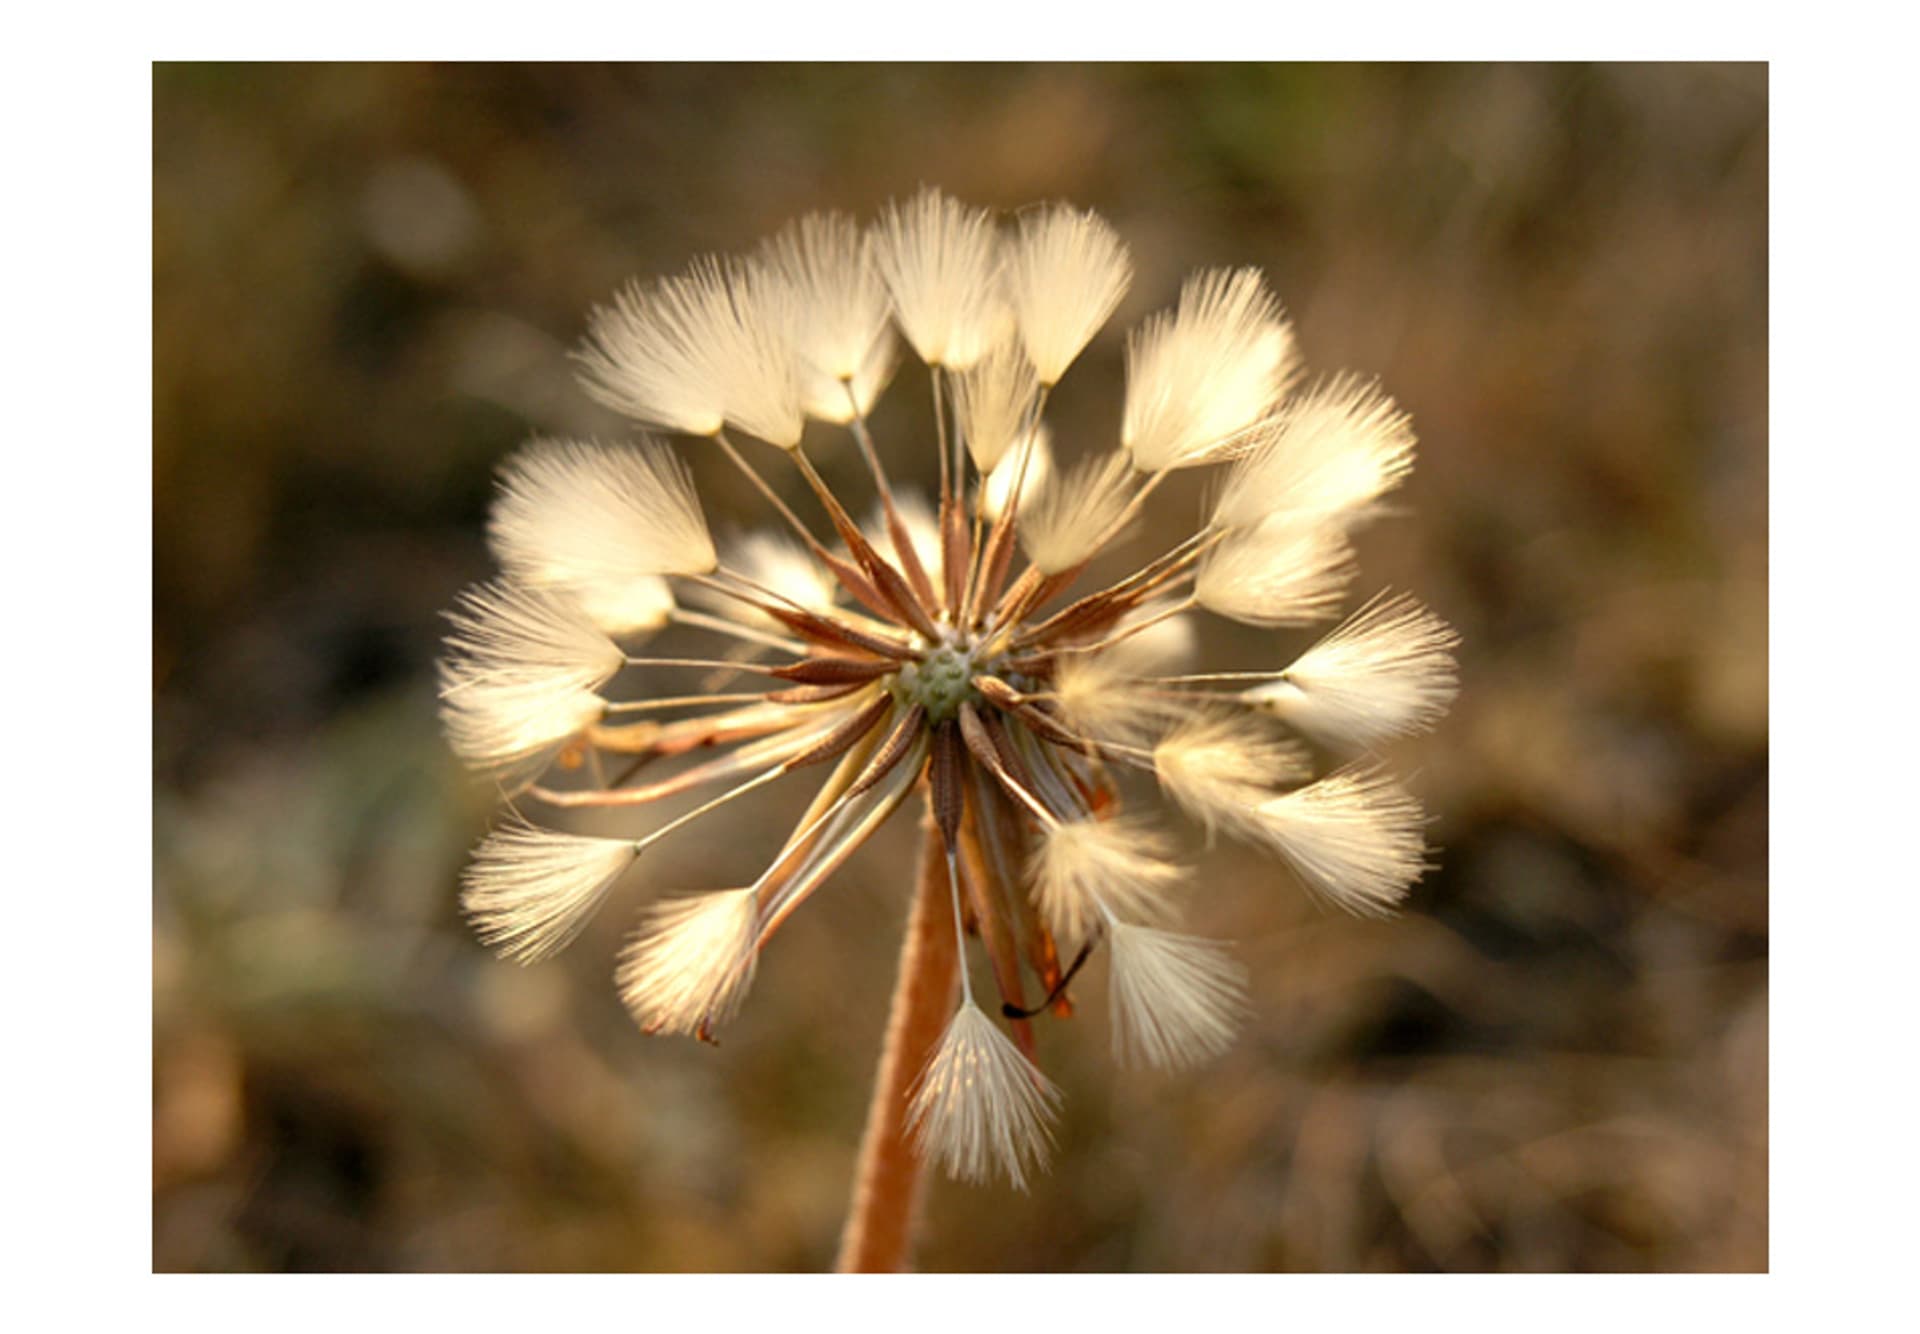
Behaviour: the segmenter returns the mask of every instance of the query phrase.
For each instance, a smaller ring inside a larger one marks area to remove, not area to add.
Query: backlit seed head
[[[777,931],[903,806],[923,795],[930,834],[914,921],[953,919],[962,1001],[906,1098],[915,1144],[954,1176],[1024,1185],[1045,1160],[1060,1095],[1034,1065],[1034,1025],[1066,1011],[1079,965],[1107,960],[1114,1054],[1124,1063],[1185,1068],[1227,1048],[1246,1012],[1244,974],[1224,947],[1179,932],[1183,842],[1129,808],[1156,789],[1201,830],[1269,850],[1317,897],[1362,915],[1397,906],[1427,864],[1422,808],[1373,758],[1316,778],[1314,742],[1363,750],[1435,725],[1455,693],[1454,632],[1411,598],[1377,599],[1316,643],[1297,643],[1251,672],[1197,661],[1208,613],[1287,633],[1340,615],[1356,563],[1350,535],[1407,475],[1415,447],[1409,419],[1376,386],[1344,376],[1292,397],[1299,362],[1290,325],[1257,270],[1205,270],[1129,337],[1119,440],[1057,436],[1043,418],[1052,387],[1088,348],[1129,285],[1132,263],[1115,230],[1093,213],[1055,203],[1003,221],[930,188],[886,207],[868,228],[835,213],[803,217],[745,258],[698,258],[679,274],[629,286],[591,316],[578,360],[588,393],[640,423],[687,436],[767,502],[764,526],[715,547],[686,466],[669,442],[533,441],[505,464],[487,535],[504,577],[461,597],[440,671],[442,712],[452,749],[515,796],[514,812],[476,847],[463,899],[482,941],[523,963],[545,958],[575,938],[645,847],[779,782],[812,783],[813,800],[752,883],[669,895],[644,911],[615,968],[620,995],[644,1031],[710,1038],[736,1014]],[[1130,545],[1169,471],[1230,464],[1198,529],[1164,551]],[[937,417],[902,448],[866,419],[906,350]],[[549,828],[558,807],[590,807],[596,833]],[[941,487],[934,498],[893,480],[908,475]],[[845,494],[845,478],[865,475],[873,491]],[[975,938],[992,968],[965,966]],[[999,993],[982,1005],[976,974]]]

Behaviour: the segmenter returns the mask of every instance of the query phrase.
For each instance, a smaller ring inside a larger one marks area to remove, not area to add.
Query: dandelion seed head
[[[887,206],[869,227],[831,212],[803,217],[744,258],[700,257],[679,274],[626,287],[592,315],[577,359],[587,392],[642,424],[681,435],[765,502],[767,524],[715,545],[678,446],[647,436],[622,444],[536,439],[506,462],[487,530],[503,576],[460,597],[440,670],[441,711],[453,750],[516,796],[514,812],[480,842],[464,878],[463,903],[483,942],[524,963],[549,957],[614,896],[638,851],[778,783],[812,784],[812,800],[749,885],[666,897],[645,908],[614,969],[620,994],[642,1030],[709,1038],[736,1013],[781,928],[909,801],[924,798],[932,843],[913,916],[950,899],[963,1001],[906,1098],[921,1152],[963,1179],[1026,1182],[1044,1163],[1059,1095],[1032,1063],[1033,1026],[1066,1014],[1079,966],[1106,957],[1115,1055],[1124,1063],[1183,1069],[1227,1048],[1246,1012],[1244,975],[1225,947],[1175,930],[1188,845],[1132,807],[1156,792],[1208,840],[1224,834],[1286,861],[1314,896],[1364,916],[1397,906],[1425,865],[1424,815],[1376,757],[1317,778],[1309,740],[1362,751],[1434,725],[1456,692],[1453,631],[1410,597],[1377,599],[1304,648],[1289,632],[1341,616],[1356,563],[1350,535],[1404,479],[1414,457],[1410,423],[1381,389],[1344,375],[1290,398],[1299,360],[1286,316],[1255,269],[1205,270],[1128,337],[1119,441],[1056,437],[1045,417],[1055,384],[1088,350],[1127,289],[1133,266],[1116,232],[1096,215],[1058,203],[1001,219],[931,189]],[[1184,542],[1144,551],[1139,520],[1170,470],[1219,464],[1226,474]],[[1205,672],[1195,625],[1212,614],[1271,630],[1291,665]],[[632,840],[551,830],[550,811],[586,807],[609,823],[671,800],[683,805]],[[916,384],[936,418],[902,443],[869,416],[900,379]],[[708,643],[647,657],[628,638],[706,636]],[[998,1007],[975,1001],[976,970],[999,990]],[[975,936],[993,968],[967,969]],[[821,436],[852,445],[829,462]],[[899,371],[903,341],[924,365]]]

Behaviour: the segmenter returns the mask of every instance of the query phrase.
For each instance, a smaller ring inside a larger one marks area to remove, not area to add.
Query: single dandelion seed
[[[1279,632],[1339,617],[1356,564],[1348,535],[1408,473],[1414,441],[1407,418],[1375,387],[1345,376],[1290,398],[1299,367],[1290,325],[1255,269],[1203,271],[1128,339],[1126,395],[1117,439],[1080,441],[1059,461],[1045,416],[1049,393],[1115,309],[1132,274],[1125,246],[1097,215],[1053,204],[1008,222],[930,189],[887,207],[869,228],[834,213],[804,217],[743,259],[701,258],[680,275],[628,287],[591,315],[578,362],[588,392],[647,427],[696,438],[737,470],[765,504],[768,525],[715,545],[686,468],[669,444],[536,440],[506,462],[487,532],[504,576],[461,597],[440,671],[443,716],[454,751],[517,796],[513,812],[479,844],[465,878],[464,904],[483,942],[523,963],[546,958],[575,937],[645,848],[779,783],[808,784],[808,807],[750,884],[666,897],[645,911],[616,964],[619,993],[643,1030],[712,1039],[737,1013],[778,932],[901,807],[920,797],[928,832],[841,1265],[854,1269],[903,1265],[920,1158],[964,1179],[1026,1186],[1045,1164],[1061,1097],[1037,1066],[1036,1020],[1072,1012],[1071,984],[1091,959],[1110,967],[1111,1043],[1121,1061],[1177,1070],[1227,1048],[1246,1011],[1243,974],[1224,946],[1182,934],[1180,844],[1130,807],[1156,790],[1200,827],[1274,853],[1317,898],[1365,915],[1398,905],[1426,864],[1422,808],[1372,759],[1317,778],[1303,738],[1360,750],[1433,726],[1456,691],[1452,630],[1411,598],[1377,599],[1279,670],[1195,671],[1195,621],[1210,613]],[[1186,539],[1163,551],[1134,549],[1135,520],[1172,470],[1222,463],[1227,473]],[[933,421],[916,453],[877,439],[868,418],[906,346],[926,365]],[[608,820],[673,800],[679,813],[614,838],[559,831],[546,812],[586,808]],[[844,435],[872,489],[844,495],[811,457]],[[661,630],[709,639],[674,656],[640,656],[629,641]],[[893,481],[888,470],[940,480],[932,497]],[[1124,553],[1129,573],[1106,583],[1086,579]]]
[[[1149,473],[1212,462],[1245,449],[1249,433],[1273,416],[1297,370],[1293,332],[1257,269],[1199,273],[1184,286],[1175,312],[1153,315],[1129,342],[1127,391],[1122,442],[1140,471]]]
[[[1040,383],[1052,387],[1110,316],[1131,282],[1131,264],[1126,248],[1109,224],[1096,214],[1058,205],[1033,210],[1019,217],[1017,237],[1007,246],[1007,291],[1023,348]]]
[[[489,543],[508,576],[524,586],[599,597],[617,597],[630,586],[664,575],[696,575],[712,571],[718,560],[686,467],[663,443],[648,440],[628,447],[539,439],[508,460],[488,527]]]
[[[1297,626],[1331,618],[1337,614],[1347,586],[1355,572],[1352,550],[1340,529],[1327,523],[1297,522],[1281,514],[1251,527],[1226,534],[1202,559],[1194,587],[1194,600],[1206,609],[1235,620],[1264,627]]]
[[[1026,1189],[1028,1171],[1045,1161],[1047,1128],[1059,1096],[1054,1086],[1043,1078],[976,1003],[969,999],[954,1016],[912,1095],[911,1125],[952,1176],[977,1183],[999,1172],[1017,1189]]]
[[[597,692],[625,663],[621,649],[567,600],[536,590],[498,582],[467,591],[449,616],[454,628],[439,670],[442,717],[452,748],[464,760],[511,787],[536,777],[560,748],[604,715],[608,702]]]
[[[1031,501],[1018,531],[1033,566],[1048,577],[1063,574],[1081,565],[1111,539],[1109,531],[1125,512],[1131,479],[1125,455],[1114,453],[1081,461],[1067,476],[1053,475]]]
[[[1378,767],[1362,766],[1345,769],[1298,790],[1263,802],[1254,813],[1261,836],[1293,865],[1309,888],[1328,901],[1357,914],[1378,916],[1397,905],[1424,868],[1423,813],[1419,803]]]
[[[1020,344],[1010,339],[998,345],[957,378],[954,408],[961,435],[978,472],[991,475],[1014,444],[1030,427],[1039,404],[1040,384]]]
[[[1075,946],[1087,940],[1110,915],[1125,920],[1164,920],[1171,914],[1169,895],[1185,876],[1166,838],[1133,821],[1087,817],[1043,826],[1035,849],[1032,875],[1035,902],[1056,939]]]
[[[532,963],[549,956],[568,944],[585,924],[614,880],[634,862],[639,848],[630,840],[585,837],[543,829],[517,817],[490,834],[476,850],[464,878],[463,907],[482,941],[517,962]]]
[[[870,234],[871,255],[892,298],[894,315],[905,338],[927,365],[955,370],[966,370],[1007,333],[1012,318],[1000,284],[1001,238],[991,214],[925,188],[908,202],[888,204]]]
[[[1415,442],[1409,418],[1374,386],[1343,375],[1291,403],[1257,435],[1222,487],[1213,522],[1231,528],[1280,517],[1297,525],[1324,521],[1349,522],[1370,513],[1374,502],[1404,479],[1411,469]]]
[[[1283,784],[1300,782],[1312,773],[1306,749],[1274,733],[1257,715],[1223,710],[1190,714],[1165,733],[1152,750],[1152,763],[1165,794],[1210,832],[1221,827],[1243,831],[1255,824],[1250,815]]]
[[[1330,744],[1360,749],[1429,729],[1443,716],[1458,690],[1453,654],[1459,635],[1412,597],[1377,598],[1306,652],[1273,679],[1242,691],[1240,700]]]
[[[1114,1052],[1123,1063],[1177,1069],[1196,1066],[1230,1046],[1247,1012],[1244,968],[1216,942],[1132,923],[1116,922],[1111,927],[1112,977],[1110,990]]]
[[[752,889],[735,889],[673,899],[656,907],[622,954],[617,975],[621,996],[629,1009],[647,1031],[701,1035],[732,1016],[750,985],[757,953],[754,948],[757,907]]]
[[[980,483],[976,507],[981,516],[989,522],[998,519],[1019,487],[1019,505],[1024,509],[1045,488],[1054,471],[1050,433],[1043,424],[1027,431]]]

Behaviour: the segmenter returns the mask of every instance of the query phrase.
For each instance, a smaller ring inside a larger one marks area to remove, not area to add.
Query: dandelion
[[[750,884],[691,888],[647,909],[617,962],[619,994],[645,1031],[711,1038],[739,1012],[779,928],[903,805],[923,800],[929,826],[841,1264],[854,1269],[903,1265],[920,1162],[1024,1188],[1045,1164],[1061,1096],[1038,1068],[1034,1020],[1070,1011],[1069,984],[1092,958],[1110,968],[1111,1044],[1123,1063],[1182,1069],[1228,1047],[1246,1010],[1244,975],[1223,945],[1182,934],[1178,842],[1128,803],[1155,788],[1202,829],[1271,851],[1319,899],[1370,915],[1398,904],[1427,862],[1420,805],[1368,756],[1317,779],[1311,742],[1361,752],[1434,725],[1455,692],[1452,630],[1409,597],[1377,598],[1284,667],[1182,675],[1198,612],[1281,629],[1338,620],[1356,570],[1349,534],[1407,474],[1414,442],[1406,417],[1374,387],[1344,376],[1290,398],[1299,367],[1291,327],[1256,270],[1202,272],[1130,339],[1119,436],[1060,462],[1044,416],[1050,392],[1118,305],[1133,271],[1123,243],[1101,218],[1057,204],[1007,222],[927,189],[863,230],[839,214],[805,217],[743,259],[703,258],[682,275],[628,288],[592,317],[579,360],[587,390],[640,423],[714,449],[765,501],[769,526],[715,543],[686,468],[666,442],[534,441],[507,462],[487,531],[505,575],[461,598],[440,675],[444,719],[455,752],[515,796],[515,811],[476,850],[463,901],[483,941],[520,963],[545,959],[572,939],[651,844],[804,769],[815,795],[777,853]],[[1128,547],[1135,518],[1171,471],[1228,465],[1192,535],[1110,584],[1083,586],[1094,560]],[[932,461],[882,451],[867,422],[905,344],[929,370]],[[692,808],[621,839],[551,828],[567,810],[637,813],[686,796]],[[850,438],[873,492],[845,497],[827,484],[813,456]],[[637,641],[668,625],[713,638],[707,657],[646,656]],[[939,477],[931,499],[893,481],[888,464]],[[975,940],[988,982],[967,965]]]

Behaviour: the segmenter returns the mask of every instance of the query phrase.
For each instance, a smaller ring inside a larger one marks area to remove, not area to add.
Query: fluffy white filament
[[[1025,1190],[1028,1170],[1043,1168],[1059,1093],[976,1004],[967,999],[948,1026],[937,1049],[913,1090],[908,1123],[922,1151],[942,1163],[949,1174],[973,1182],[983,1182],[998,1168],[1016,1189]]]
[[[710,573],[718,559],[685,466],[667,446],[649,440],[628,447],[543,439],[520,450],[503,469],[500,492],[489,519],[488,540],[502,567],[525,584],[591,599],[623,597],[632,586],[660,575]]]
[[[1080,565],[1092,556],[1125,509],[1129,495],[1130,469],[1125,455],[1117,452],[1080,461],[1069,474],[1054,474],[1049,484],[1036,493],[1021,514],[1020,539],[1030,561],[1045,574],[1053,575]]]
[[[1113,632],[1115,643],[1101,655],[1113,663],[1116,670],[1139,676],[1173,671],[1193,658],[1197,644],[1195,617],[1169,613],[1169,601],[1164,599],[1143,606],[1119,621]],[[1136,631],[1132,627],[1143,623],[1146,627]]]
[[[590,316],[588,340],[578,354],[586,387],[599,400],[640,420],[695,435],[713,435],[727,422],[786,449],[797,445],[804,425],[795,339],[800,313],[799,297],[783,275],[759,261],[706,257],[695,262],[684,275],[628,288]]]
[[[876,345],[891,345],[890,303],[886,285],[872,259],[858,223],[839,213],[815,213],[795,220],[763,245],[763,261],[790,286],[798,308],[793,337],[802,366],[836,383],[858,376],[873,358]]]
[[[1376,766],[1350,766],[1306,787],[1268,801],[1259,810],[1261,835],[1290,862],[1310,891],[1358,915],[1382,916],[1395,907],[1424,869],[1424,814],[1418,802]]]
[[[1044,826],[1034,849],[1031,870],[1035,901],[1053,934],[1064,943],[1087,940],[1103,917],[1111,915],[1130,920],[1160,920],[1168,914],[1167,896],[1183,877],[1182,869],[1173,863],[1167,841],[1149,828],[1130,820],[1088,818]]]
[[[1297,367],[1293,333],[1257,269],[1201,271],[1184,284],[1176,311],[1152,315],[1128,340],[1127,385],[1122,441],[1140,472],[1205,464],[1243,447],[1245,433],[1272,415]]]
[[[1222,827],[1242,831],[1257,819],[1256,811],[1279,784],[1301,780],[1311,771],[1308,757],[1301,748],[1269,733],[1257,717],[1220,712],[1193,715],[1180,723],[1153,748],[1154,767],[1164,791],[1210,832]]]
[[[1009,340],[996,345],[954,382],[956,415],[967,448],[981,474],[993,472],[1025,428],[1038,400],[1040,386],[1029,363],[1015,341]]]
[[[855,371],[850,381],[843,382],[808,366],[801,367],[801,391],[803,407],[807,415],[822,421],[844,425],[857,417],[866,417],[890,382],[898,363],[899,343],[890,324],[881,337],[874,342],[866,358]]]
[[[1006,289],[1023,346],[1041,383],[1055,385],[1118,304],[1132,278],[1129,254],[1112,227],[1096,214],[1054,204],[1020,216],[1017,237],[1007,248]]]
[[[1201,562],[1194,591],[1201,606],[1232,619],[1260,626],[1295,626],[1329,618],[1337,612],[1346,587],[1355,572],[1352,549],[1338,526],[1294,523],[1284,517],[1232,533],[1211,548]]]
[[[622,953],[615,975],[623,1000],[639,1024],[648,1031],[691,1035],[730,1019],[747,992],[755,967],[756,896],[751,887],[690,896],[656,905]]]
[[[471,766],[491,773],[509,792],[523,787],[543,770],[556,750],[605,715],[606,701],[592,690],[560,682],[503,678],[479,680],[461,675],[456,664],[440,664],[441,719],[452,750]]]
[[[1024,516],[1033,499],[1043,490],[1054,472],[1049,430],[1042,424],[1020,439],[979,484],[978,507],[984,518],[990,521],[997,519],[1005,509],[1017,480],[1021,490],[1019,513]]]
[[[448,639],[449,655],[438,665],[442,718],[453,750],[465,760],[515,787],[543,766],[551,751],[603,716],[605,702],[596,692],[624,663],[622,651],[572,606],[550,595],[498,582],[466,591],[449,617],[454,629]]]
[[[729,269],[728,288],[732,303],[732,323],[716,331],[715,349],[724,396],[726,422],[779,447],[792,450],[800,443],[805,420],[801,380],[802,363],[795,342],[804,314],[799,295],[788,281],[764,263],[737,260]]]
[[[635,283],[616,294],[612,305],[591,311],[587,341],[576,354],[584,387],[600,402],[645,422],[695,435],[713,435],[724,425],[726,400],[723,376],[714,352],[715,329],[731,323],[731,304],[719,272],[711,266],[648,284]]]
[[[446,644],[458,662],[456,673],[462,681],[543,681],[595,689],[612,677],[625,662],[621,650],[573,605],[538,591],[502,581],[463,590],[448,618],[453,628]]]
[[[1110,1007],[1114,1052],[1121,1063],[1181,1070],[1217,1055],[1231,1043],[1246,1014],[1245,969],[1217,943],[1136,924],[1112,923],[1109,930],[1111,949]]]
[[[971,365],[995,343],[1010,319],[999,290],[999,240],[991,215],[927,187],[905,203],[889,203],[870,233],[873,258],[891,294],[895,315],[909,343],[927,364],[961,370]]]
[[[1450,626],[1411,596],[1376,599],[1300,657],[1276,680],[1242,692],[1240,699],[1327,743],[1359,749],[1429,729],[1450,705],[1458,689],[1453,651],[1460,639]]]
[[[890,297],[858,223],[841,213],[810,214],[785,227],[761,247],[761,261],[792,293],[791,335],[802,405],[807,416],[842,425],[868,412],[890,380],[897,361],[898,343],[892,326]]]
[[[1256,448],[1236,464],[1221,491],[1212,522],[1229,528],[1281,515],[1307,522],[1328,518],[1347,520],[1363,515],[1378,498],[1399,484],[1412,469],[1415,441],[1410,418],[1374,386],[1344,375],[1289,404]]]
[[[839,589],[838,580],[803,547],[778,530],[757,530],[727,542],[725,566],[731,571],[813,612],[831,611]],[[696,587],[690,591],[691,599],[738,623],[770,629],[783,629],[778,620],[757,606],[713,589]]]
[[[1053,699],[1068,722],[1083,734],[1102,741],[1133,741],[1149,735],[1161,721],[1167,709],[1166,701],[1150,694],[1141,684],[1138,674],[1139,656],[1123,652],[1136,641],[1128,638],[1111,650],[1095,654],[1074,654],[1057,659],[1053,688]]]
[[[574,588],[572,600],[593,624],[610,636],[631,636],[660,629],[670,622],[676,605],[671,586],[660,576],[647,576],[616,584],[598,584]]]
[[[586,837],[542,829],[515,817],[482,841],[463,877],[463,906],[482,942],[516,962],[532,963],[555,954],[575,937],[616,879],[634,862],[638,850],[631,840]]]

